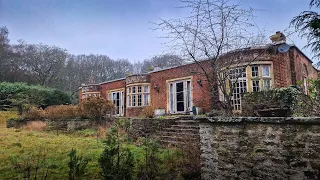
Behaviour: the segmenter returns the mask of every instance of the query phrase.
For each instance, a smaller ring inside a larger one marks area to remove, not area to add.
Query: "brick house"
[[[175,67],[153,71],[145,74],[134,74],[121,79],[118,79],[97,84],[84,85],[79,88],[79,97],[80,101],[90,96],[107,98],[115,104],[116,110],[115,115],[131,117],[140,115],[142,109],[147,106],[152,106],[160,112],[168,114],[189,114],[194,106],[199,110],[203,110],[203,112],[209,112],[216,104],[217,100],[222,100],[224,96],[215,97],[212,92],[211,87],[203,73],[202,67],[208,74],[213,74],[210,64],[210,60],[198,62]],[[299,84],[305,93],[307,93],[308,79],[314,79],[318,77],[318,70],[312,66],[312,61],[299,49],[293,44],[288,51],[284,53],[277,52],[273,54],[268,53],[269,46],[263,46],[247,48],[240,51],[234,51],[226,54],[220,57],[222,63],[226,63],[221,68],[226,68],[232,78],[233,74],[240,75],[233,93],[233,105],[235,110],[241,110],[241,94],[244,92],[252,92],[275,87],[286,87]],[[274,44],[273,49],[279,47]],[[236,61],[230,61],[230,59],[236,59]]]

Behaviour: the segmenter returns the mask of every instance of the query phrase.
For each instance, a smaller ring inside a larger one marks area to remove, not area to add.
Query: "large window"
[[[271,88],[272,86],[272,72],[271,65],[269,64],[253,64],[253,65],[241,67],[237,67],[229,70],[223,74],[221,75],[226,78],[228,74],[229,76],[229,80],[226,85],[227,88],[232,88],[231,100],[234,110],[241,110],[241,103],[242,95],[247,92],[257,92],[263,90],[267,90]],[[220,91],[220,95],[222,95],[218,98],[223,101],[225,97],[221,90]]]
[[[231,102],[233,106],[234,110],[241,110],[241,98],[244,93],[247,92],[247,81],[246,68],[244,67],[239,67],[241,68],[236,68],[229,71],[229,75],[231,82],[233,85],[233,90],[231,100],[232,100]]]
[[[135,85],[137,86],[133,86],[127,87],[127,106],[130,107],[136,107],[149,106],[150,102],[150,86],[148,85]]]
[[[183,80],[178,80],[169,82],[169,109],[170,113],[182,113],[191,111],[192,103],[192,94],[191,79],[181,79]]]
[[[270,69],[270,65],[253,65],[251,66],[252,82],[251,80],[252,86],[252,92],[256,92],[262,90],[267,90],[271,88],[271,78]]]

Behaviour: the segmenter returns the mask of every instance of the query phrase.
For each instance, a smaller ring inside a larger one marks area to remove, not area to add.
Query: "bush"
[[[51,164],[47,158],[47,154],[44,152],[38,152],[40,153],[36,153],[29,155],[30,154],[26,155],[25,154],[11,157],[12,171],[13,169],[14,178],[12,179],[50,179],[50,171],[57,168],[55,164]]]
[[[69,155],[69,161],[68,165],[69,169],[69,180],[79,180],[83,178],[86,174],[88,162],[88,159],[81,156],[77,156],[77,151],[73,149],[72,149]]]
[[[154,114],[155,110],[153,106],[148,106],[144,108],[141,113],[141,116],[148,118],[153,118],[154,116]]]
[[[79,113],[78,106],[74,105],[59,105],[57,106],[50,106],[45,109],[45,114],[46,118],[51,119],[49,120],[53,120],[70,119],[80,117]]]
[[[45,118],[45,112],[44,110],[33,107],[31,107],[23,116],[28,119],[33,120],[41,120]]]
[[[88,98],[81,103],[81,111],[83,111],[83,115],[86,117],[101,121],[105,115],[110,114],[112,114],[114,110],[114,106],[112,102],[108,100],[101,98]]]
[[[153,140],[151,139],[143,139],[143,146],[145,151],[144,156],[144,162],[139,166],[138,171],[138,179],[158,179],[156,178],[160,176],[161,171],[160,167],[161,161],[159,157],[159,144]]]
[[[106,139],[103,143],[105,144],[105,148],[99,159],[99,163],[101,168],[101,174],[103,179],[108,180],[129,180],[133,179],[134,159],[132,152],[127,148],[123,147],[123,141],[119,134],[119,128],[117,127],[111,127]]]
[[[303,94],[295,87],[290,87],[286,88],[278,88],[266,91],[246,93],[243,98],[242,110],[242,114],[248,116],[291,116],[294,111],[297,107],[299,97]]]
[[[36,106],[40,106],[45,107],[52,105],[69,104],[71,103],[70,96],[64,92],[54,89],[50,88],[46,88],[42,86],[27,85],[26,83],[14,83],[0,82],[0,107],[9,107],[11,106],[18,107],[19,111],[25,110],[24,107]]]
[[[34,122],[30,122],[26,124],[28,125],[24,126],[24,130],[25,129],[33,131],[44,131],[46,129],[47,125],[45,122],[39,121],[32,121]]]

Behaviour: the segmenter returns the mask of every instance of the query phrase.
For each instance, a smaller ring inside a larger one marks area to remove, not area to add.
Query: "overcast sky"
[[[109,56],[114,59],[124,58],[128,59],[132,62],[136,61],[140,61],[155,55],[161,54],[167,49],[162,44],[165,40],[160,38],[162,32],[151,30],[155,27],[151,22],[157,22],[160,17],[164,19],[182,17],[188,15],[187,10],[177,8],[180,2],[177,0],[0,0],[0,26],[6,26],[9,30],[11,43],[16,43],[20,38],[30,43],[42,43],[50,45],[56,45],[66,49],[71,53],[76,54],[104,54]],[[265,29],[268,37],[278,30],[283,31],[289,26],[290,20],[304,10],[308,10],[308,1],[304,0],[234,0],[235,4],[240,2],[244,7],[250,7],[263,10],[256,13],[256,22],[260,29]],[[288,40],[289,43],[295,43],[300,49],[307,43],[296,36],[291,36]],[[307,55],[311,58],[310,50],[303,50]]]

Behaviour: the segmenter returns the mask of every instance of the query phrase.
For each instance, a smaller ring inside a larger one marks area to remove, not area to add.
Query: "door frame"
[[[124,88],[120,88],[122,89],[111,90],[107,92],[108,96],[108,100],[112,102],[113,103],[114,103],[113,100],[113,94],[118,93],[119,93],[119,114],[113,114],[116,116],[124,116],[125,112],[125,90]]]
[[[167,112],[171,114],[174,114],[185,113],[191,110],[189,108],[193,106],[193,90],[192,81],[193,77],[191,76],[187,76],[189,77],[185,77],[176,79],[168,80],[166,81],[167,85]],[[184,111],[177,111],[176,91],[176,84],[183,82],[183,89],[184,107]],[[187,107],[187,81],[190,81],[190,107]],[[174,100],[173,107],[173,111],[171,111],[171,98],[170,87],[172,83],[173,85],[173,102]]]

